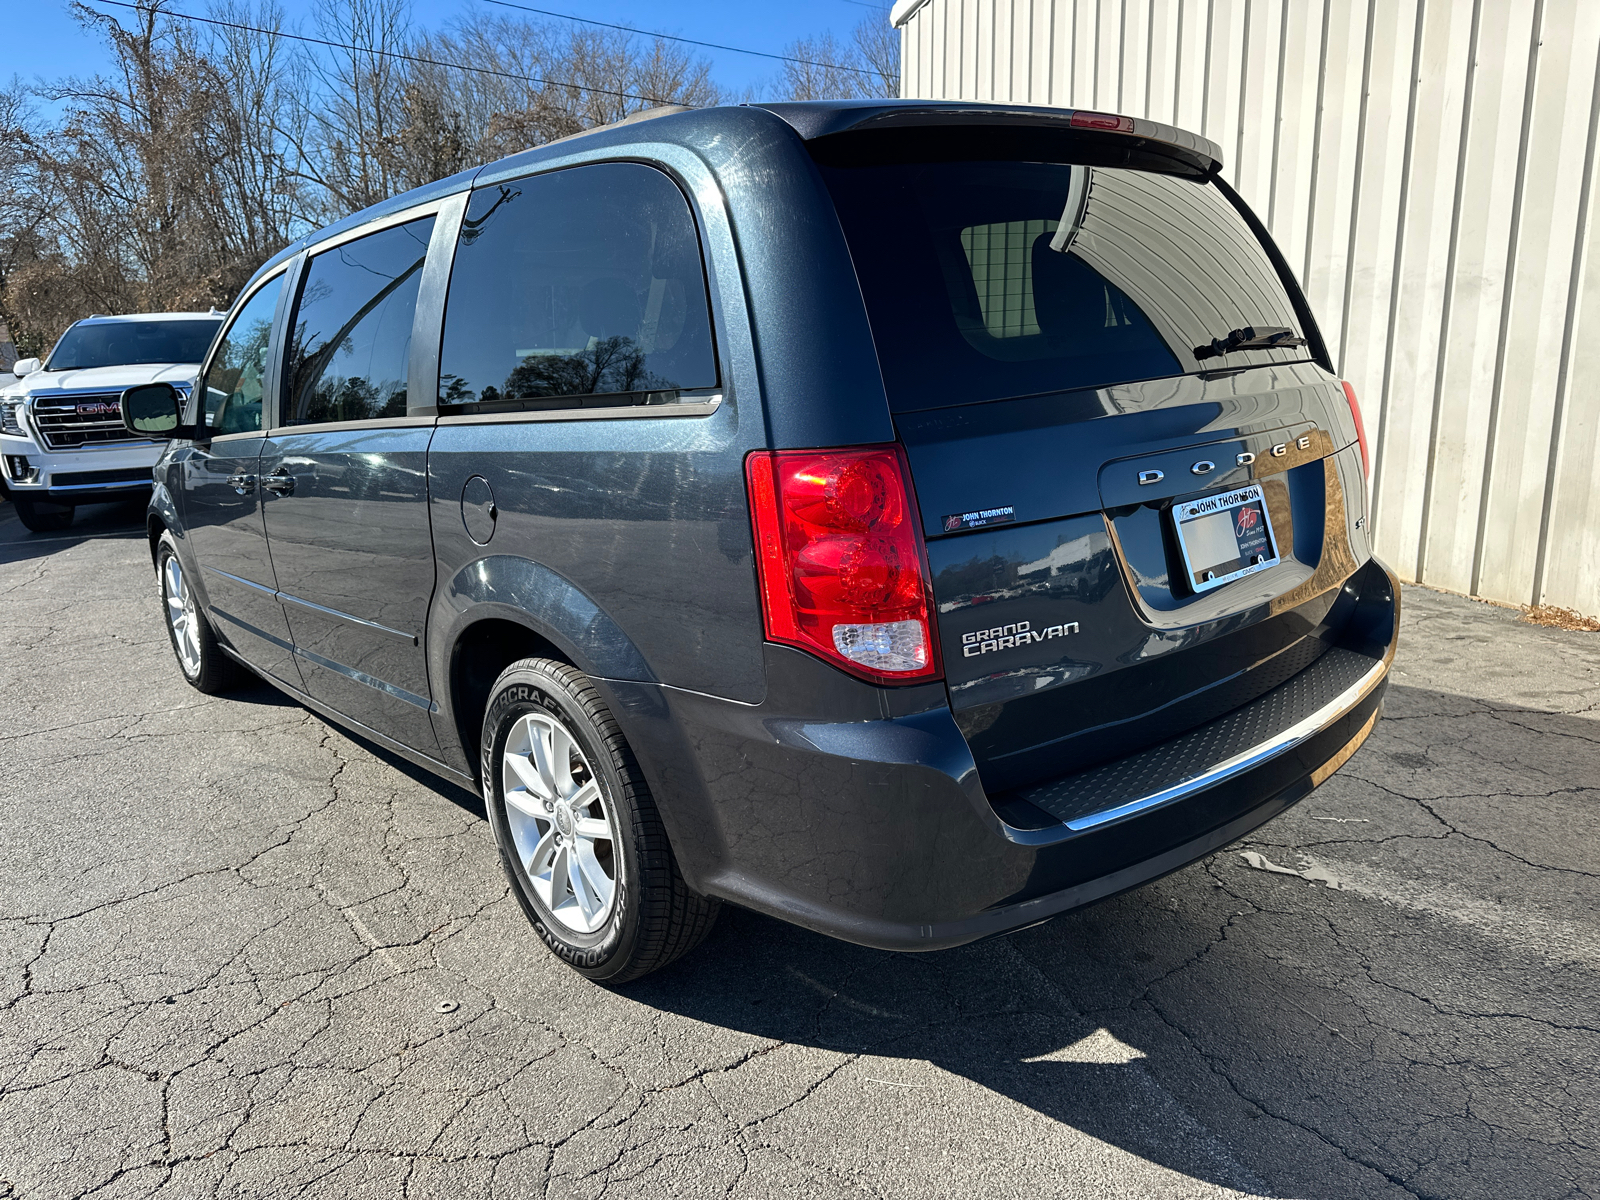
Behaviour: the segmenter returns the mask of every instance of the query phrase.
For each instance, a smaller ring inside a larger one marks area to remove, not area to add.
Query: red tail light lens
[[[1134,123],[1131,118],[1114,114],[1085,111],[1076,111],[1071,117],[1069,123],[1072,128],[1127,132],[1134,132]]]
[[[1348,382],[1343,382],[1342,386],[1346,396],[1356,428],[1363,464],[1364,476],[1370,479],[1371,473],[1369,447],[1361,410],[1352,385]]]
[[[940,667],[932,619],[931,584],[906,462],[898,446],[840,450],[756,452],[747,457],[746,468],[763,612],[768,640],[798,646],[860,677],[877,682],[918,682],[939,677]]]

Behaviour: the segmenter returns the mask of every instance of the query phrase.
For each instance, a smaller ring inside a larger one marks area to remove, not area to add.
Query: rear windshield
[[[863,290],[891,405],[904,411],[1150,379],[1223,366],[1242,366],[1309,357],[1305,348],[1244,351],[1202,363],[1193,349],[1245,326],[1300,329],[1292,303],[1260,243],[1228,200],[1210,184],[1134,170],[1062,164],[989,161],[821,167],[838,209]]]
[[[130,365],[198,363],[202,361],[221,320],[215,318],[162,321],[130,321],[82,323],[73,326],[62,336],[49,357],[45,370],[56,371]]]

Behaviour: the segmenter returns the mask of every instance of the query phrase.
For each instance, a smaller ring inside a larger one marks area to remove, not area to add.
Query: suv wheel
[[[699,944],[714,924],[719,902],[693,894],[683,880],[646,782],[612,715],[587,677],[569,665],[545,658],[515,662],[495,682],[484,721],[481,747],[484,791],[504,866],[523,909],[549,949],[586,977],[613,985],[633,980],[670,963]]]
[[[163,532],[158,542],[157,568],[163,599],[169,638],[186,681],[202,693],[211,694],[223,691],[240,680],[240,668],[220,647],[187,579],[171,532]]]
[[[73,506],[38,500],[31,497],[17,495],[13,493],[12,497],[21,523],[29,530],[36,533],[56,532],[67,529],[73,521],[75,510]]]

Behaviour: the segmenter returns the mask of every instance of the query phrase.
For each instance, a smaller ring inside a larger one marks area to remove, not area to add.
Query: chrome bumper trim
[[[1376,662],[1372,669],[1330,702],[1272,738],[1240,752],[1200,773],[1161,790],[1120,805],[1065,822],[1067,828],[1080,833],[1184,798],[1253,768],[1306,742],[1351,710],[1382,680],[1391,663],[1387,657]]]

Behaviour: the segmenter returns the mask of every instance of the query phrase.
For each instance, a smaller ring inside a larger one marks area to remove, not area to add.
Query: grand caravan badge
[[[974,657],[991,652],[1009,649],[1079,633],[1079,623],[1071,622],[1049,626],[1040,630],[1034,630],[1029,621],[1019,621],[990,629],[965,633],[962,638],[962,652],[964,657]]]

